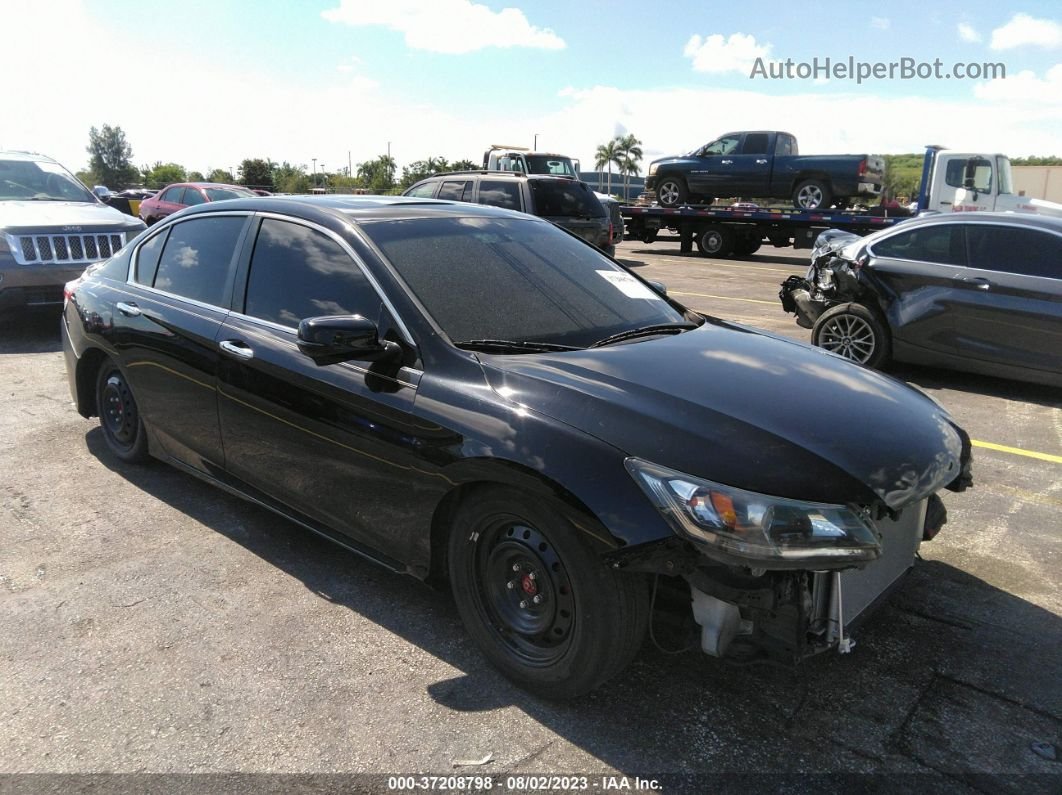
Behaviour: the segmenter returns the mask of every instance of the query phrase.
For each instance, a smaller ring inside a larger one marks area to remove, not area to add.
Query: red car
[[[186,207],[210,202],[236,198],[255,197],[255,193],[249,189],[241,186],[204,182],[172,184],[161,190],[152,197],[141,202],[138,216],[149,226],[170,215]]]

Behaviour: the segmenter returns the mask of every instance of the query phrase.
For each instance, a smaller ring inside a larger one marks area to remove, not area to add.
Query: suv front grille
[[[125,233],[107,232],[90,234],[30,235],[9,235],[10,248],[18,264],[87,264],[108,258],[125,244]]]

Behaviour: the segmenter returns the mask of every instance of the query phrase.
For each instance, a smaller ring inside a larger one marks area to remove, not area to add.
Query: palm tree
[[[624,199],[628,199],[630,177],[638,175],[640,171],[639,164],[643,157],[642,142],[632,134],[628,134],[616,139],[618,148],[622,159],[621,166],[621,173],[624,178]]]
[[[611,168],[613,164],[621,166],[620,151],[617,145],[619,138],[614,138],[607,143],[598,146],[595,155],[595,167],[600,173],[603,168],[607,166],[608,170],[608,186],[606,192],[611,194]],[[600,175],[599,177],[599,188],[600,186]]]

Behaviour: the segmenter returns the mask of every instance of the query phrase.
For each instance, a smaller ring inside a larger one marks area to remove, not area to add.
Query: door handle
[[[219,346],[222,351],[238,358],[248,360],[254,358],[254,351],[244,343],[239,341],[226,340],[220,342]]]
[[[141,315],[142,313],[140,309],[135,303],[117,302],[115,306],[118,311],[122,314],[129,317],[136,317]]]
[[[733,162],[732,160],[726,159],[724,160],[720,160],[721,164],[728,165],[732,164]]]
[[[976,289],[986,291],[992,286],[990,281],[983,278],[977,277],[973,278],[963,279],[963,281],[975,287]]]
[[[768,161],[765,159],[759,159],[755,160],[756,164],[767,164]]]

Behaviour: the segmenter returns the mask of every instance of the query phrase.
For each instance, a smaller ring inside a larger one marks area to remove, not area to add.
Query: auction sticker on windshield
[[[632,298],[660,300],[660,296],[629,274],[621,271],[597,270],[598,274],[613,285],[624,294]]]

